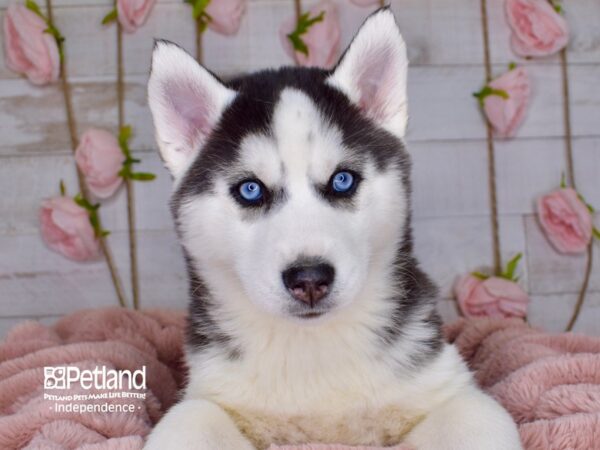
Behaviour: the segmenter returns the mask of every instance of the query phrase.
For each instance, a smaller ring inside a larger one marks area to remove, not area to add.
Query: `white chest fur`
[[[332,443],[339,442],[357,445],[388,445],[398,443],[407,432],[437,406],[471,382],[471,376],[454,348],[447,345],[431,363],[411,372],[394,364],[393,351],[387,350],[386,354],[377,354],[373,348],[365,348],[369,341],[357,336],[357,342],[342,342],[334,337],[330,340],[320,340],[320,346],[312,346],[310,336],[297,336],[284,342],[264,341],[263,347],[254,347],[239,360],[232,360],[215,351],[189,356],[191,374],[186,399],[202,398],[213,401],[226,410],[241,430],[259,449],[268,447],[270,443],[287,444],[314,442]]]

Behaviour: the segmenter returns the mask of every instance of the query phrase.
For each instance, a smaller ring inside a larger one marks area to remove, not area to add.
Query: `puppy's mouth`
[[[297,320],[306,322],[313,321],[326,317],[333,307],[328,307],[325,305],[320,305],[319,307],[313,308],[293,308],[289,310],[289,314]]]
[[[309,312],[305,313],[299,314],[296,316],[302,319],[307,319],[307,320],[319,318],[325,314],[325,312]]]

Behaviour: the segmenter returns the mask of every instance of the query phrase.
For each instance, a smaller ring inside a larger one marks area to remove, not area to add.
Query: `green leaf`
[[[100,222],[98,214],[98,210],[100,207],[100,203],[92,204],[85,198],[79,192],[73,199],[76,204],[88,211],[89,218],[91,226],[94,230],[96,237],[102,237],[106,236],[108,232],[102,230],[100,226]]]
[[[65,39],[58,29],[47,20],[46,21],[48,27],[44,31],[44,32],[53,36],[56,42],[58,47],[59,56],[61,64],[64,60],[64,43]]]
[[[489,278],[490,278],[490,276],[481,272],[475,271],[470,274],[477,278],[481,280],[485,280]]]
[[[550,0],[550,3],[555,11],[559,14],[563,14],[564,11],[562,5],[556,0]]]
[[[79,193],[72,199],[74,200],[76,204],[85,209],[87,209],[88,202],[82,197],[80,193]]]
[[[296,51],[308,56],[309,50],[305,43],[302,39],[301,36],[308,32],[309,29],[315,24],[323,21],[325,16],[325,11],[321,11],[317,16],[310,17],[310,12],[306,12],[300,16],[297,22],[296,29],[291,33],[287,35],[288,38]]]
[[[100,205],[99,203],[97,204],[91,204],[87,199],[83,197],[81,193],[79,193],[72,199],[74,200],[76,204],[90,212],[95,212],[99,209]]]
[[[63,180],[61,178],[59,185],[60,192],[61,196],[65,196],[66,194],[66,188]]]
[[[111,234],[111,232],[107,230],[102,230],[100,234],[101,234],[101,237],[105,237]]]
[[[157,175],[150,173],[140,172],[130,173],[130,178],[137,181],[151,181],[155,179]]]
[[[25,5],[25,7],[33,12],[42,18],[46,21],[45,17],[42,13],[37,3],[33,0],[26,0]]]
[[[490,86],[486,85],[478,92],[473,93],[473,96],[477,98],[481,106],[483,107],[485,98],[491,95],[498,96],[506,100],[510,98],[509,94],[504,90],[491,88]]]
[[[513,61],[511,61],[508,66],[509,71],[510,71],[514,70],[517,66],[517,64]]]
[[[126,158],[123,164],[124,168],[130,166],[132,162],[132,159],[129,147],[129,141],[133,135],[133,131],[131,125],[124,125],[119,131],[118,139],[119,145],[123,153]]]
[[[515,272],[519,262],[522,257],[522,253],[519,253],[513,257],[507,264],[506,269],[501,275],[501,277],[512,281],[516,281],[515,276]]]
[[[561,176],[560,188],[565,189],[567,187],[566,178],[566,176],[564,172],[563,172]]]
[[[57,42],[61,63],[64,59],[63,44],[65,39],[57,28],[51,23],[47,17],[43,15],[37,3],[33,0],[26,0],[25,7],[30,10],[43,19],[47,26],[47,28],[43,31],[53,36]]]
[[[210,4],[211,0],[184,0],[184,4],[185,3],[192,5],[192,14],[193,18],[197,21],[198,27],[198,32],[203,33],[207,28],[212,19],[206,12],[206,7]]]
[[[577,191],[577,196],[579,200],[583,203],[591,214],[593,214],[595,213],[595,209],[594,208],[591,204],[587,203],[583,195],[578,192]]]
[[[201,18],[197,20],[198,26],[198,32],[202,34],[203,33],[205,32],[211,19],[209,18],[211,17],[205,14]]]
[[[600,230],[595,227],[593,227],[593,235],[595,238],[600,240]]]
[[[122,147],[127,146],[130,139],[133,133],[132,128],[130,125],[125,125],[119,130],[118,140],[121,146]]]
[[[97,214],[96,211],[92,211],[89,216],[90,218],[90,222],[92,226],[96,233],[96,236],[100,236],[102,233],[101,234],[99,219]]]
[[[206,7],[208,6],[211,0],[196,0],[194,5],[193,6],[192,13],[193,17],[197,20],[201,18],[205,12]]]
[[[118,19],[118,12],[116,8],[114,8],[103,18],[101,23],[102,25],[106,25]]]

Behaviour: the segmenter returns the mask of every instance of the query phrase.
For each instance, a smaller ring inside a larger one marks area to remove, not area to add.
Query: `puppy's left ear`
[[[327,81],[331,85],[345,93],[353,103],[359,107],[365,115],[387,130],[399,137],[404,137],[408,118],[406,92],[408,59],[406,53],[406,46],[395,21],[393,14],[388,7],[374,13],[366,20]]]

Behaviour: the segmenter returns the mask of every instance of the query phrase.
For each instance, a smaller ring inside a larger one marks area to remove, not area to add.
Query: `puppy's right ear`
[[[152,56],[152,67],[148,87],[148,100],[155,126],[157,142],[164,162],[176,180],[184,174],[196,157],[227,106],[231,103],[236,93],[223,84],[180,47],[167,41],[157,41]]]

